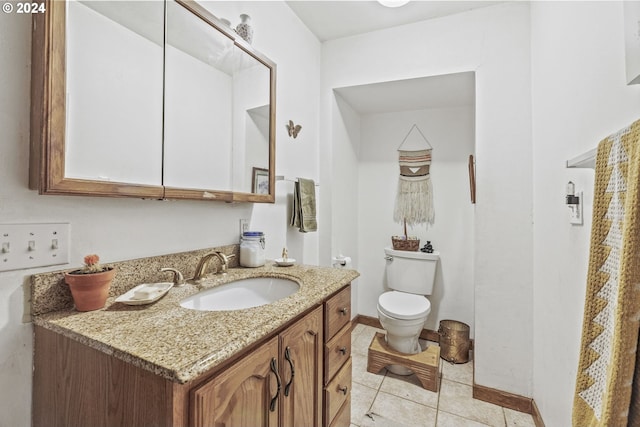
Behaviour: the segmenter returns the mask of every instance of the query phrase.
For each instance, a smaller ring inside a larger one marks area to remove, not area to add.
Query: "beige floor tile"
[[[505,427],[504,409],[499,406],[478,400],[472,399],[472,386],[444,379],[441,382],[440,396],[438,409],[453,414],[495,427]]]
[[[436,418],[437,409],[426,406],[383,392],[379,392],[371,408],[371,417],[366,416],[362,427],[378,427],[382,426],[387,427],[398,427],[402,426],[413,427],[434,427]]]
[[[387,371],[384,369],[379,373],[371,373],[367,371],[367,356],[357,353],[352,353],[352,381],[369,387],[378,390],[384,379]]]
[[[438,402],[438,393],[424,389],[416,376],[417,375],[401,376],[388,372],[380,388],[380,391],[387,393],[425,405],[433,408],[437,408]]]
[[[410,427],[421,426],[424,424],[418,424],[408,423],[401,422],[396,419],[398,417],[390,417],[382,416],[375,414],[370,414],[370,418],[365,419],[364,425],[359,427]],[[434,424],[427,424],[430,426],[434,426]]]
[[[461,417],[442,411],[438,411],[437,418],[436,427],[485,427],[488,425],[482,423]]]
[[[506,423],[508,427],[535,427],[535,423],[532,416],[528,414],[516,411],[506,408],[504,408]]]
[[[352,333],[352,338],[355,336],[360,334],[366,327],[366,325],[359,323],[353,328]]]
[[[367,413],[368,413],[378,392],[376,390],[357,383],[352,383],[351,398],[351,424],[358,426],[362,426]]]
[[[368,349],[375,334],[375,333],[380,332],[384,333],[384,330],[379,329],[368,326],[365,326],[363,331],[354,338],[352,334],[352,353],[362,354],[365,355],[368,353]]]
[[[473,360],[463,364],[453,364],[445,360],[441,359],[442,373],[442,378],[448,380],[454,381],[469,385],[473,385]]]

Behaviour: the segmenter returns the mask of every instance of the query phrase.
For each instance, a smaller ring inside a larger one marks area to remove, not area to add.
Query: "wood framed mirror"
[[[51,0],[46,2],[46,13],[33,15],[30,187],[46,194],[260,202],[275,202],[275,96],[276,66],[201,5],[191,0],[168,0],[164,2]],[[252,192],[253,168],[267,169],[268,173],[268,192]]]

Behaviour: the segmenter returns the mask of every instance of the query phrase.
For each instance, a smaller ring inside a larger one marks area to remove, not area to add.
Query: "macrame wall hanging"
[[[404,223],[404,234],[407,239],[407,224],[411,226],[422,224],[433,225],[435,217],[432,183],[430,177],[430,170],[432,147],[415,123],[398,148],[400,172],[394,211],[394,222]]]

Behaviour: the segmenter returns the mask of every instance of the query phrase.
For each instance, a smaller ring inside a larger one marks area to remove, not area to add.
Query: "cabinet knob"
[[[345,307],[339,310],[339,312],[343,315],[347,315],[348,311],[348,308]]]
[[[337,387],[339,388],[337,389],[345,395],[347,395],[348,389],[348,387],[346,386],[342,387]]]
[[[343,347],[340,348],[339,351],[340,352],[344,355],[348,354],[347,353],[347,348],[343,346]]]

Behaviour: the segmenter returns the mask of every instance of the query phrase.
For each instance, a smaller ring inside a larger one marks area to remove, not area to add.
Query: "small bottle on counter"
[[[263,232],[255,231],[247,231],[242,234],[240,245],[240,257],[239,262],[242,267],[259,267],[265,265],[266,260],[265,257],[265,238]]]

